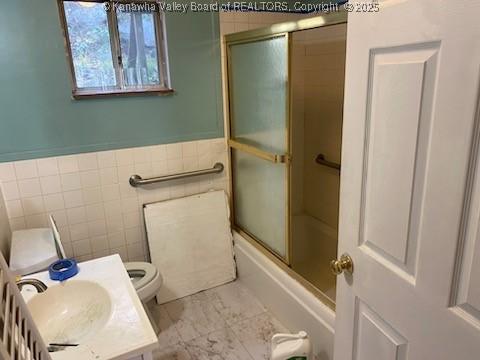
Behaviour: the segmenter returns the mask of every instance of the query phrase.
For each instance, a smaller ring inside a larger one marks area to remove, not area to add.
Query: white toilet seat
[[[162,284],[163,280],[161,275],[157,268],[153,265],[149,263],[145,262],[125,262],[124,265],[131,278],[133,278],[132,282],[136,290],[139,297],[143,302],[147,302],[157,294]]]

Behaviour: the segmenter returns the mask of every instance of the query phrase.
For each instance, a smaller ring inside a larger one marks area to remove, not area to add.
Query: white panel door
[[[480,67],[480,1],[464,0],[393,0],[381,2],[378,13],[350,12],[348,22],[348,30],[339,235],[339,254],[348,253],[354,261],[354,275],[342,274],[338,278],[335,348],[335,360],[467,360],[480,358],[480,195],[479,116],[478,111]]]

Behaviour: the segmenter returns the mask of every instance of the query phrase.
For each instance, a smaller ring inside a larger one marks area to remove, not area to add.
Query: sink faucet
[[[20,291],[21,291],[24,285],[31,285],[35,287],[38,293],[39,293],[43,292],[47,290],[47,285],[41,281],[37,279],[29,278],[25,279],[22,279],[16,282],[17,285]]]

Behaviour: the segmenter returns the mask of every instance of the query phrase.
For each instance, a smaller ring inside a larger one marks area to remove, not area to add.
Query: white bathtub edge
[[[333,346],[335,313],[273,262],[260,252],[239,234],[234,231],[235,251],[239,280],[256,295],[259,299],[281,322],[292,331],[304,330],[308,332],[314,347],[314,351],[318,358],[324,360],[333,360]]]

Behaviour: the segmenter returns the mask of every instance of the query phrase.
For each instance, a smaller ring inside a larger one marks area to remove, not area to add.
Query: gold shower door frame
[[[288,265],[290,261],[290,222],[288,221],[289,213],[289,179],[290,174],[289,167],[290,160],[289,155],[291,151],[290,146],[290,139],[289,135],[290,131],[290,87],[288,82],[290,70],[289,69],[290,37],[289,33],[283,32],[245,38],[226,42],[227,56],[227,81],[231,80],[231,59],[230,46],[235,45],[263,41],[283,37],[286,43],[287,53],[287,57],[286,61],[287,67],[286,71],[287,75],[286,98],[286,124],[285,135],[286,153],[278,154],[265,151],[255,146],[245,144],[232,139],[231,134],[232,123],[234,122],[232,111],[232,105],[230,101],[233,91],[231,86],[228,86],[228,105],[228,141],[230,160],[230,170],[231,194],[233,195],[233,171],[232,149],[240,151],[261,159],[277,164],[285,164],[285,189],[286,193],[285,216],[285,259],[266,244],[235,222],[234,206],[232,206],[232,224],[235,229],[250,239],[254,239],[259,243],[278,259]],[[230,200],[234,202],[234,195]]]
[[[326,26],[347,23],[347,12],[342,10],[319,16],[290,22],[280,23],[258,29],[225,35],[226,63],[226,69],[227,79],[226,84],[228,96],[226,100],[227,117],[226,130],[230,162],[229,170],[230,180],[229,186],[232,216],[231,217],[232,228],[242,235],[245,239],[316,296],[329,307],[335,310],[335,303],[322,292],[290,267],[292,248],[291,207],[291,172],[292,114],[291,57],[292,59],[291,42],[293,32],[312,29]],[[234,121],[230,102],[233,90],[231,84],[231,51],[230,46],[267,40],[284,36],[287,47],[287,59],[286,112],[287,116],[285,134],[286,154],[276,154],[265,151],[254,146],[235,141],[231,136],[231,128]],[[285,197],[286,201],[285,208],[286,215],[285,224],[285,257],[280,256],[266,244],[235,223],[234,190],[232,151],[234,149],[247,153],[261,159],[275,163],[284,163],[286,167],[285,172]]]

